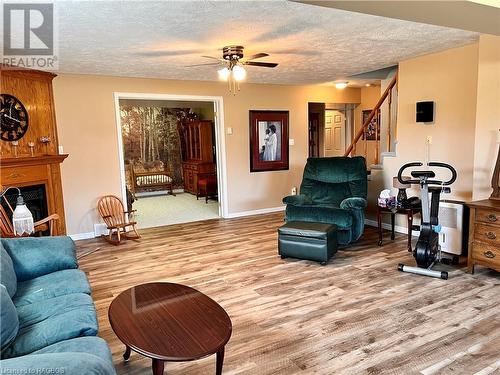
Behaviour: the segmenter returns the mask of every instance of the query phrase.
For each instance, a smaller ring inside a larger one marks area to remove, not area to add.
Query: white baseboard
[[[234,218],[248,216],[257,215],[276,212],[283,211],[285,210],[286,206],[282,206],[269,208],[253,210],[249,211],[243,211],[231,213],[229,213],[224,217],[227,218]]]
[[[405,234],[409,233],[408,232],[407,227],[406,227],[395,225],[395,232]],[[376,220],[365,219],[365,225],[376,227],[378,228],[378,224]],[[391,229],[391,224],[387,223],[382,223],[382,228],[390,231]],[[420,232],[416,231],[412,231],[412,236],[418,236]]]
[[[70,237],[75,241],[87,239],[95,238],[95,233],[93,232],[88,232],[84,233],[81,233],[69,235],[69,237]]]

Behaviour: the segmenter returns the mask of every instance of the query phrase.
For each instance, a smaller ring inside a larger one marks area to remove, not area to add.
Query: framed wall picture
[[[370,140],[380,140],[380,112],[378,112],[373,118],[363,134],[363,139]],[[373,110],[363,110],[362,113],[362,125],[365,123],[369,116],[372,111]]]
[[[251,110],[249,114],[250,132],[250,171],[254,172],[280,170],[289,170],[289,147],[289,111],[269,111]]]

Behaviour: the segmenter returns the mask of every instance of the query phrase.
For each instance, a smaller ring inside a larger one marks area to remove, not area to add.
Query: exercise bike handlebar
[[[455,181],[457,177],[457,173],[455,169],[450,165],[445,163],[437,162],[429,162],[427,165],[430,167],[439,167],[447,169],[451,172],[452,176],[449,180],[445,182],[437,180],[427,180],[426,183],[430,185],[443,185],[441,186],[451,185]],[[412,162],[403,165],[398,172],[397,176],[398,180],[401,184],[417,184],[421,182],[421,180],[417,179],[403,180],[402,177],[403,171],[408,168],[421,166],[424,164],[421,162]],[[434,177],[433,175],[430,177]]]

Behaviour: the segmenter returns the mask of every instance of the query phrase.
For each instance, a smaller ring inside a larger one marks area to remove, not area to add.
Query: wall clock
[[[21,139],[25,134],[28,128],[28,114],[26,109],[20,100],[11,95],[5,94],[0,94],[0,138],[5,141],[15,141]]]

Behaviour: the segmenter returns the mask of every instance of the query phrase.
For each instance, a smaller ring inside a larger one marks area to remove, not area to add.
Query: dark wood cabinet
[[[198,178],[200,174],[206,175],[211,173],[216,174],[215,151],[214,126],[212,121],[197,121],[187,122],[184,126],[185,147],[186,159],[182,164],[184,183],[184,190],[193,194],[198,194]]]

